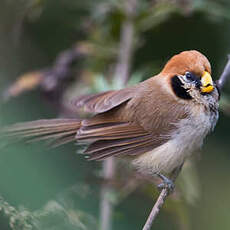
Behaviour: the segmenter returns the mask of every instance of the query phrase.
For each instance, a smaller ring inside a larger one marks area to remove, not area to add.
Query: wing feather
[[[116,156],[120,155],[125,156],[135,155],[139,154],[144,153],[153,149],[154,147],[154,145],[151,140],[144,140],[146,141],[134,143],[108,148],[103,149],[95,152],[91,154],[85,153],[88,154],[88,159],[91,160],[102,160],[108,157],[112,156]]]
[[[75,139],[75,138],[77,131],[80,127],[81,123],[81,120],[75,119],[51,119],[49,120],[39,120],[30,122],[18,123],[7,127],[2,129],[0,133],[2,137],[10,138],[11,140],[15,139],[13,140],[27,139],[28,142],[44,140],[49,141],[47,140],[52,140],[54,146],[55,145],[56,146],[76,140]]]
[[[107,123],[105,120],[94,118],[96,119],[87,120],[82,122],[82,127],[78,131],[76,136],[76,140],[89,142],[91,143],[88,148],[84,152],[89,160],[101,160],[110,156],[124,155],[134,155],[146,152],[151,150],[166,141],[166,138],[162,139],[161,137],[154,137],[149,133],[143,129],[140,125],[129,122],[111,122],[109,119]]]
[[[81,96],[74,100],[72,103],[76,108],[83,108],[85,112],[96,113],[102,113],[110,110],[116,107],[129,100],[134,96],[135,88],[133,87],[131,88],[127,88],[119,90],[113,90],[101,93],[82,96]]]

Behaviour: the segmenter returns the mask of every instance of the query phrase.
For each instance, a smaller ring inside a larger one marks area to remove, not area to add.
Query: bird
[[[160,73],[148,79],[133,86],[117,90],[112,90],[95,94],[83,95],[73,100],[72,105],[78,109],[82,109],[86,112],[94,114],[91,117],[79,119],[58,118],[56,119],[45,119],[15,124],[5,128],[3,132],[12,137],[31,138],[36,141],[43,140],[48,140],[55,146],[61,145],[75,141],[88,146],[83,153],[88,160],[94,160],[99,161],[114,156],[124,158],[138,171],[144,174],[151,175],[158,175],[163,181],[163,185],[169,187],[174,185],[170,178],[173,171],[181,168],[184,163],[197,149],[201,148],[204,138],[215,128],[219,115],[218,110],[220,94],[217,86],[211,76],[211,65],[207,58],[201,53],[195,50],[188,50],[175,55],[167,62]]]

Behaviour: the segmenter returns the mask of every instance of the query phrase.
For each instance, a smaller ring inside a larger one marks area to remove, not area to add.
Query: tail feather
[[[80,128],[81,124],[81,120],[77,119],[49,119],[47,120],[40,120],[29,122],[15,124],[8,127],[2,129],[1,132],[4,137],[6,137],[18,139],[27,139],[29,142],[34,141],[46,140],[47,141],[53,146],[57,146],[71,142],[75,140],[75,137],[78,129]]]

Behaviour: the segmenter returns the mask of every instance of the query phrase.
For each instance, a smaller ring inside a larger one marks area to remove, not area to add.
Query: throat
[[[180,99],[190,100],[192,99],[191,95],[188,92],[183,86],[183,84],[179,78],[177,77],[179,76],[174,76],[171,80],[171,82],[172,88],[177,97],[182,98]]]

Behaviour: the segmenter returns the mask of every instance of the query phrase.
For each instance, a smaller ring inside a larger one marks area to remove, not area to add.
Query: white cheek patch
[[[185,76],[181,75],[178,75],[178,77],[183,84],[182,86],[183,88],[189,90],[187,91],[191,90],[196,89],[196,87],[195,82],[187,81]]]

